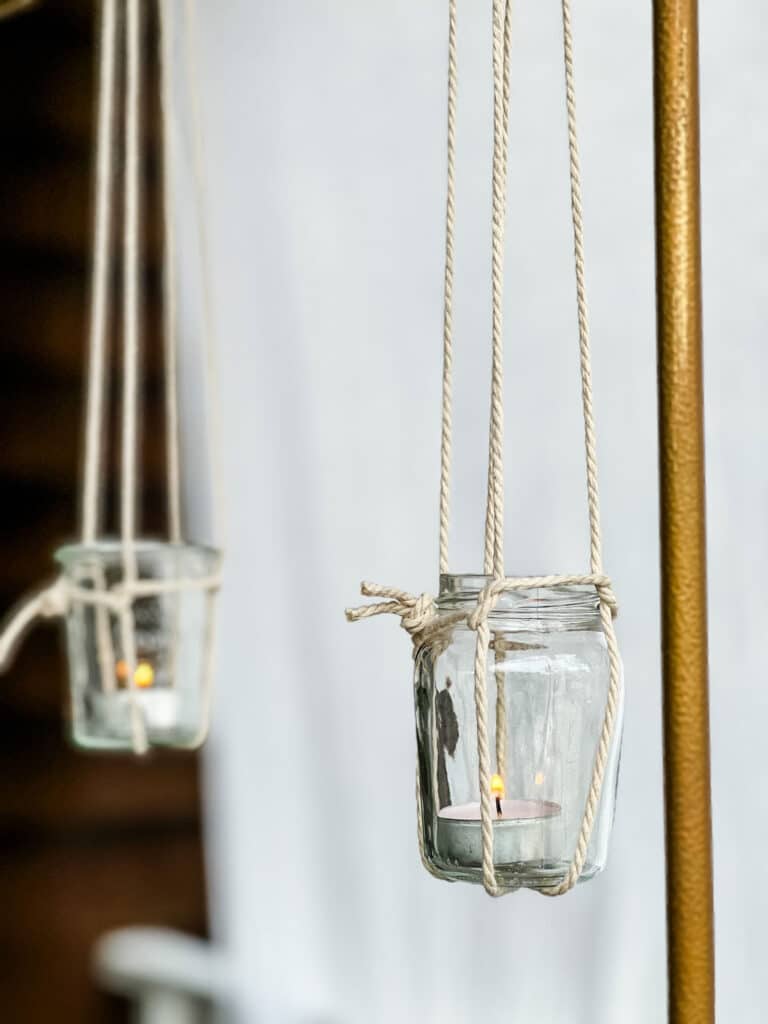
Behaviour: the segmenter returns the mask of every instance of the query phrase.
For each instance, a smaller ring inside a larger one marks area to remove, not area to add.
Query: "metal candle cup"
[[[554,802],[537,800],[501,800],[502,818],[496,817],[495,807],[492,814],[494,842],[494,863],[498,865],[515,865],[541,859],[542,850],[546,845],[546,832],[561,811],[560,805]],[[440,857],[451,863],[469,867],[476,867],[482,864],[482,830],[479,802],[441,808],[437,815],[436,846]]]

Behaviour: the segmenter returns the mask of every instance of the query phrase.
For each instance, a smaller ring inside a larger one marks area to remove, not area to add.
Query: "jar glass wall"
[[[498,884],[508,888],[546,888],[564,880],[576,848],[603,721],[610,678],[608,654],[596,590],[590,585],[504,591],[489,617],[490,641],[487,664],[489,744],[494,772],[501,777],[493,780],[494,862]],[[476,634],[462,621],[422,644],[416,653],[415,692],[424,843],[427,858],[435,873],[447,879],[482,883],[482,852],[474,680]],[[605,866],[614,812],[620,748],[622,710],[620,703],[601,796],[581,880],[590,879]],[[438,613],[472,612],[487,576],[442,576]]]
[[[215,602],[210,588],[200,584],[218,572],[220,557],[215,550],[190,544],[137,541],[134,546],[138,577],[142,585],[157,586],[159,592],[135,596],[132,607],[135,660],[131,679],[119,615],[115,610],[72,594],[66,616],[66,635],[70,682],[71,736],[77,746],[89,749],[135,749],[136,715],[148,746],[195,747],[204,739],[209,711],[210,654]],[[87,545],[70,545],[59,550],[56,556],[66,579],[80,591],[109,591],[123,581],[123,557],[120,542],[108,541]],[[180,587],[180,581],[187,581],[193,585]]]

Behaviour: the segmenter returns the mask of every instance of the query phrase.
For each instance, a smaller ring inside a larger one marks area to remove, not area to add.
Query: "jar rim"
[[[75,566],[79,561],[90,558],[96,558],[111,562],[122,558],[123,542],[119,537],[103,537],[93,541],[65,543],[54,551],[54,560],[65,569]],[[132,542],[132,549],[138,557],[162,551],[172,551],[181,554],[195,554],[201,556],[205,562],[207,571],[213,571],[219,567],[223,555],[220,550],[211,546],[192,542],[165,540],[139,537]]]
[[[491,614],[500,613],[532,614],[583,613],[597,614],[599,607],[599,595],[594,584],[556,584],[533,588],[522,588],[502,591]],[[437,604],[441,607],[451,607],[475,602],[486,585],[493,580],[494,576],[478,573],[445,573],[440,575],[440,585]]]

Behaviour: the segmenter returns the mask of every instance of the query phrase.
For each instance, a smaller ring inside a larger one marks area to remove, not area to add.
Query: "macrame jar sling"
[[[82,748],[129,749],[140,755],[151,746],[196,747],[207,735],[210,710],[215,599],[220,583],[220,551],[182,540],[178,386],[177,247],[173,200],[176,163],[173,135],[172,45],[175,33],[172,0],[159,0],[164,232],[163,322],[169,539],[155,542],[137,536],[140,375],[142,156],[141,112],[143,67],[142,0],[104,0],[101,4],[92,275],[89,313],[85,448],[80,543],[64,546],[56,555],[61,571],[56,581],[28,599],[10,620],[0,638],[0,668],[6,664],[23,632],[37,618],[64,617],[66,626],[70,681],[72,739]],[[124,47],[122,262],[122,365],[120,485],[120,536],[117,540],[100,535],[105,441],[109,420],[107,404],[108,336],[113,299],[111,285],[116,172],[114,146],[117,119],[119,41]],[[201,138],[193,62],[194,3],[185,0],[187,89],[192,108],[192,164],[198,211],[204,205]],[[207,266],[202,266],[202,304],[209,414],[215,431],[215,365]],[[214,519],[219,518],[214,438],[211,447]],[[202,262],[207,258],[202,213],[198,225]]]
[[[398,589],[363,583],[362,595],[386,600],[346,611],[351,621],[386,613],[398,614],[414,645],[417,742],[417,803],[419,846],[424,866],[437,877],[481,883],[493,897],[526,886],[551,896],[563,894],[604,867],[613,815],[620,742],[623,680],[613,620],[617,607],[609,579],[603,570],[585,278],[579,157],[577,141],[570,0],[562,0],[566,103],[590,538],[590,570],[585,574],[507,577],[503,551],[504,496],[503,463],[503,269],[508,137],[511,4],[506,0],[493,2],[492,370],[484,564],[482,576],[451,576],[447,570],[451,465],[457,31],[456,0],[449,0],[447,188],[440,497],[440,594],[414,596]],[[488,714],[489,679],[492,674],[496,696],[493,716]]]

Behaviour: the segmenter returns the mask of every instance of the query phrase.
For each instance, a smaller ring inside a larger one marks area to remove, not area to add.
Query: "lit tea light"
[[[133,678],[134,685],[140,688],[147,688],[153,686],[154,682],[154,670],[151,664],[146,661],[140,661],[137,666]],[[119,660],[116,664],[115,668],[117,679],[122,683],[126,683],[129,675],[127,662],[123,660]]]
[[[548,848],[549,839],[561,813],[560,804],[544,800],[522,799],[509,799],[504,797],[504,782],[496,775],[491,781],[491,791],[496,803],[496,817],[492,820],[494,840],[494,863],[499,867],[510,867],[531,861],[540,861]],[[438,811],[436,825],[436,860],[447,867],[479,867],[482,863],[483,840],[480,802],[445,806]]]
[[[128,665],[125,660],[119,660],[115,666],[115,673],[122,688],[113,696],[116,701],[115,712],[121,720],[123,715],[129,714],[129,709],[136,705],[143,714],[148,731],[166,732],[176,727],[178,715],[178,694],[174,688],[166,685],[157,686],[155,667],[148,660],[140,660],[137,664],[130,685]]]
[[[501,818],[503,816],[502,803],[505,793],[505,787],[502,777],[498,774],[493,774],[490,785],[491,792],[495,799],[497,817]]]
[[[147,662],[140,662],[138,665],[134,674],[134,682],[137,687],[142,688],[147,688],[153,686],[154,682],[154,671],[151,665]]]

